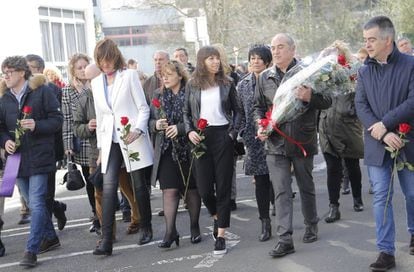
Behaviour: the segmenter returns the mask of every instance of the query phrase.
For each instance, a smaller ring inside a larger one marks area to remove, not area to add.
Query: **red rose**
[[[401,123],[400,125],[399,123],[399,129],[398,129],[401,134],[406,134],[411,130],[411,126],[409,124],[405,123]]]
[[[200,118],[197,123],[197,127],[199,130],[203,130],[207,127],[208,123],[206,119]]]
[[[259,125],[263,128],[267,128],[270,122],[269,123],[269,119],[265,118],[259,120]]]
[[[129,118],[125,116],[123,117],[121,117],[121,123],[124,127],[125,126],[129,123]]]
[[[22,110],[23,113],[27,115],[31,114],[32,112],[32,107],[28,106],[24,106]]]
[[[345,66],[347,65],[347,61],[344,55],[338,55],[337,60],[337,61],[341,66]]]
[[[155,108],[159,109],[161,107],[161,103],[159,99],[155,98],[153,99],[152,100],[152,104]]]

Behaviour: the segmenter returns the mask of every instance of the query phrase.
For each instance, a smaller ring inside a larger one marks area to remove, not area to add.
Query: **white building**
[[[93,6],[96,1],[86,0],[12,0],[3,2],[0,11],[1,38],[0,49],[0,63],[8,56],[17,55],[37,54],[41,56],[45,59],[47,65],[54,65],[60,68],[65,74],[66,66],[71,55],[78,52],[85,53],[92,57],[95,44],[95,24],[94,19]]]

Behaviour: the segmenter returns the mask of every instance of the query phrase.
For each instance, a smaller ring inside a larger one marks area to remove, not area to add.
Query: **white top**
[[[200,114],[200,118],[207,119],[209,126],[219,126],[226,125],[229,123],[224,114],[222,108],[220,97],[220,92],[219,85],[215,87],[210,88],[201,91],[201,101]]]
[[[108,105],[111,109],[113,107],[111,107],[113,100],[112,102],[113,90],[113,85],[115,84],[110,84],[112,85],[107,86],[107,97]],[[116,131],[117,129],[114,122],[114,127],[112,135],[112,140],[114,143],[118,143],[119,142],[117,136]]]

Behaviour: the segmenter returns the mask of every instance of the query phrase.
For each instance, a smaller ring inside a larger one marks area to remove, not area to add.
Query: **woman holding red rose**
[[[183,112],[185,92],[185,87],[188,77],[186,69],[181,63],[173,60],[165,64],[162,68],[161,72],[163,83],[163,87],[155,91],[152,101],[149,126],[151,133],[155,135],[155,147],[154,164],[151,179],[153,186],[158,178],[163,195],[163,207],[166,226],[166,232],[163,240],[158,246],[161,248],[169,248],[174,241],[178,247],[179,243],[179,235],[176,229],[176,218],[180,195],[185,197],[184,201],[187,205],[190,217],[191,243],[197,243],[201,241],[201,237],[199,225],[199,217],[201,202],[200,197],[197,191],[193,176],[190,172],[190,149],[184,126]]]
[[[202,141],[206,147],[205,154],[194,160],[197,186],[200,195],[205,205],[214,219],[214,226],[213,235],[216,241],[213,254],[226,254],[226,246],[224,238],[225,230],[230,224],[231,189],[233,172],[234,148],[234,142],[238,133],[238,128],[241,118],[241,108],[232,79],[224,74],[219,52],[214,46],[204,46],[197,52],[197,66],[186,88],[186,93],[184,109],[184,115],[185,129],[189,139],[194,145],[198,145]],[[197,131],[198,120],[202,118],[208,121],[208,125],[203,132],[204,137],[200,137]]]

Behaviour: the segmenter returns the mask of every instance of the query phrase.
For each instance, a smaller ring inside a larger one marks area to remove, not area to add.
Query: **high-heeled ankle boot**
[[[359,212],[363,211],[364,209],[364,208],[363,204],[362,199],[361,197],[356,197],[358,198],[354,198],[354,207],[353,205],[354,211]]]
[[[271,235],[271,222],[270,218],[263,218],[265,219],[261,219],[262,224],[262,228],[261,233],[259,236],[259,241],[266,241],[270,239]]]
[[[159,248],[170,248],[172,243],[174,243],[175,241],[177,248],[179,245],[179,235],[178,233],[170,240],[165,240],[164,242],[164,240],[159,244],[158,245]]]
[[[341,215],[339,209],[339,205],[334,204],[330,204],[329,206],[330,208],[328,216],[325,218],[325,222],[328,223],[332,223],[340,219]]]
[[[112,243],[112,239],[108,240],[106,239],[104,239],[100,242],[99,246],[94,249],[93,254],[94,255],[104,255],[108,256],[112,255],[112,250],[113,248]]]

